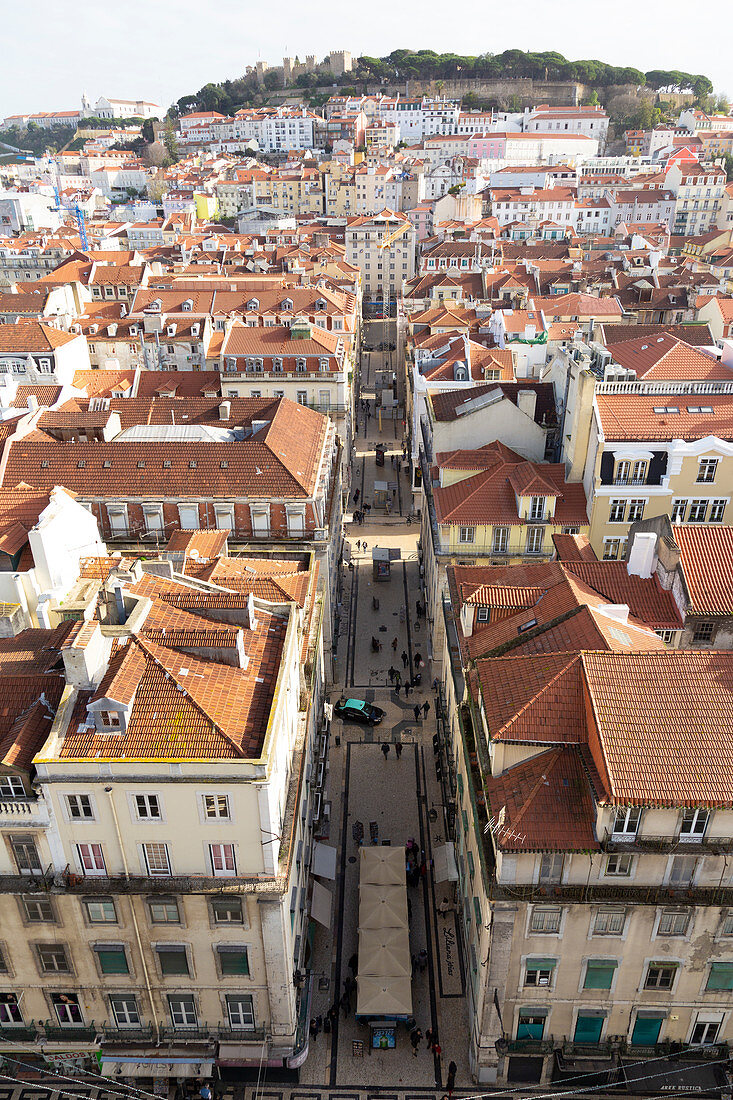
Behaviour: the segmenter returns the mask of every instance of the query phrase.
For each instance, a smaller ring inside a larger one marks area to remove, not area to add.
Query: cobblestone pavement
[[[333,721],[327,798],[331,804],[329,842],[337,847],[337,869],[332,930],[317,926],[312,964],[313,988],[311,1016],[322,1015],[341,997],[349,959],[357,946],[358,864],[352,826],[360,820],[368,843],[370,821],[377,824],[379,841],[401,846],[413,836],[430,862],[434,845],[444,843],[441,796],[434,769],[432,744],[435,711],[424,619],[417,618],[416,601],[423,602],[417,549],[419,524],[406,522],[412,503],[410,474],[393,466],[401,460],[402,423],[365,416],[358,401],[351,493],[359,489],[359,501],[372,503],[372,511],[361,526],[347,512],[345,534],[355,568],[345,572],[344,618],[336,656],[337,679],[332,701],[342,693],[371,701],[386,711],[382,724],[374,729]],[[300,1087],[292,1091],[293,1100],[349,1100],[364,1091],[387,1089],[397,1100],[442,1094],[449,1060],[458,1063],[457,1087],[472,1090],[467,1063],[467,1019],[460,937],[453,912],[445,920],[436,914],[438,888],[430,872],[416,888],[408,888],[411,909],[410,934],[412,955],[426,948],[429,966],[413,978],[413,1013],[420,1028],[437,1030],[443,1058],[435,1059],[423,1041],[415,1059],[404,1027],[399,1030],[396,1050],[368,1052],[368,1029],[341,1014],[334,1032],[319,1035],[300,1071]],[[373,579],[371,553],[374,546],[400,549],[401,560],[393,563],[389,581]],[[388,669],[394,666],[405,681],[420,659],[422,682],[407,698],[390,685]],[[362,368],[361,393],[372,405],[374,370],[381,358],[373,354]],[[375,507],[374,481],[390,482],[390,514]],[[377,442],[385,444],[385,466],[376,467],[374,447]],[[416,720],[413,707],[429,702],[429,714]],[[380,654],[371,652],[372,636],[383,642]],[[363,1055],[354,1052],[356,1039],[364,1040]],[[380,748],[384,741],[391,746],[386,760]],[[281,1100],[276,1089],[270,1099],[265,1091],[265,1100]]]

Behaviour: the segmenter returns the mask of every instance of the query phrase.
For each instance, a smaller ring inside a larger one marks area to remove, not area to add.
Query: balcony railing
[[[622,486],[638,486],[647,484],[646,478],[628,478],[614,477],[612,484]]]
[[[32,1020],[29,1025],[9,1026],[0,1027],[0,1039],[4,1043],[32,1043],[37,1041],[43,1033],[39,1031],[37,1027]]]
[[[543,1055],[558,1051],[567,1057],[605,1057],[610,1058],[614,1055],[625,1055],[641,1058],[665,1057],[672,1054],[680,1058],[725,1060],[728,1056],[729,1044],[725,1042],[707,1045],[679,1043],[668,1040],[643,1046],[631,1044],[625,1036],[618,1036],[596,1042],[577,1041],[566,1036],[550,1036],[540,1039],[532,1038],[514,1039],[504,1036],[499,1042],[500,1053],[510,1054]]]
[[[688,835],[616,834],[607,829],[601,845],[605,851],[615,851],[663,852],[672,850],[686,853],[703,852],[709,854],[733,852],[733,837],[725,836],[714,836],[692,837]]]
[[[93,1022],[89,1025],[72,1025],[66,1026],[56,1025],[45,1022],[43,1026],[46,1038],[53,1041],[74,1042],[89,1042],[93,1041],[98,1033],[98,1031]]]
[[[102,1036],[103,1042],[112,1042],[116,1044],[127,1042],[144,1042],[153,1041],[155,1034],[152,1025],[144,1025],[125,1027],[106,1023],[102,1025]]]

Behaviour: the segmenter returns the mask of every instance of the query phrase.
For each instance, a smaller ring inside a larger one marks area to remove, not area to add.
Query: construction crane
[[[404,222],[394,231],[385,237],[383,241],[379,243],[378,248],[381,250],[391,246],[400,236],[411,228],[412,223],[409,220]]]

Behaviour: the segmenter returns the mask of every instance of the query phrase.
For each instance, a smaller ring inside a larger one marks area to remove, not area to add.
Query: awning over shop
[[[403,976],[409,978],[411,974],[411,962],[409,944],[404,937],[402,929],[361,929],[359,933],[359,974],[372,977]]]
[[[451,882],[458,881],[458,872],[455,854],[455,846],[451,841],[444,845],[433,848],[433,865],[434,881],[438,883],[450,881]]]
[[[101,1075],[113,1078],[118,1076],[143,1078],[152,1077],[178,1077],[183,1078],[210,1077],[213,1073],[214,1060],[195,1060],[171,1057],[149,1058],[142,1057],[134,1058],[128,1054],[112,1060],[106,1058],[101,1062]]]
[[[360,847],[360,884],[394,885],[401,886],[405,881],[406,872],[404,851],[400,848],[394,848],[386,846]]]
[[[725,1075],[721,1064],[714,1064],[713,1060],[706,1062],[696,1062],[685,1059],[671,1057],[666,1059],[658,1058],[651,1060],[636,1060],[623,1063],[625,1077],[631,1092],[658,1096],[666,1094],[705,1096],[717,1097],[725,1083]]]
[[[393,976],[384,978],[363,976],[359,974],[357,978],[357,1016],[379,1015],[384,1017],[412,1015],[411,982],[409,977],[398,978]]]
[[[311,902],[311,916],[325,927],[330,929],[331,925],[331,915],[332,897],[331,893],[328,889],[318,882],[314,880]]]
[[[335,847],[326,844],[322,842],[315,842],[313,853],[312,874],[333,880],[336,878],[336,857],[337,851]]]

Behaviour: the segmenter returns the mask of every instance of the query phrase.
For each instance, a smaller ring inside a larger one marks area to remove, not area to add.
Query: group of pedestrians
[[[391,745],[387,742],[383,742],[381,745],[381,750],[383,754],[386,763],[389,756]],[[402,742],[397,742],[395,745],[395,754],[397,761],[401,758],[403,747]]]

